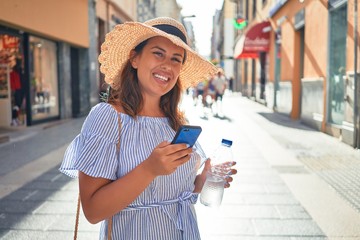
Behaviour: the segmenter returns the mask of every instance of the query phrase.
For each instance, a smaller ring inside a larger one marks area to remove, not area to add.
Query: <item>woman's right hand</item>
[[[181,165],[185,163],[190,160],[190,155],[193,151],[193,149],[189,148],[187,144],[172,144],[168,141],[164,141],[157,145],[150,155],[146,160],[147,168],[154,176],[164,175],[168,175],[172,173]]]

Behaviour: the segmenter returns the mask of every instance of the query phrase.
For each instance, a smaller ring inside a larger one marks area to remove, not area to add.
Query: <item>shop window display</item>
[[[26,114],[25,93],[23,73],[23,60],[21,40],[19,37],[8,34],[0,34],[0,64],[1,68],[0,73],[0,107],[3,115],[0,121],[0,126],[6,126],[10,125],[15,126],[26,125]]]
[[[58,95],[57,61],[57,53],[56,43],[38,37],[30,36],[29,40],[30,50],[30,94],[31,108],[32,120],[40,120],[52,117],[59,116]]]

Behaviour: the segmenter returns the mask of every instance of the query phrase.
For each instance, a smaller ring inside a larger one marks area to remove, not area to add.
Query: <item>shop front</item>
[[[96,60],[97,54],[95,44],[88,39],[95,39],[95,5],[85,1],[74,1],[70,0],[56,1],[44,1],[40,4],[35,4],[31,1],[23,0],[1,0],[0,6],[0,126],[17,128],[23,126],[27,126],[59,119],[81,116],[87,114],[91,106],[98,102],[98,95],[96,73]]]
[[[22,32],[0,26],[0,107],[1,111],[0,126],[25,126],[30,125],[59,117],[59,106],[57,70],[57,51],[56,42],[41,38]]]
[[[265,21],[256,24],[250,27],[240,38],[236,44],[234,50],[234,59],[240,60],[244,60],[244,70],[242,80],[243,78],[242,86],[244,86],[245,93],[242,93],[248,96],[254,97],[258,100],[262,101],[266,101],[265,96],[265,89],[266,81],[268,73],[267,69],[268,67],[268,57],[270,37],[270,32],[271,28],[270,23],[271,22]],[[247,62],[250,58],[252,62],[250,71]],[[248,72],[252,73],[251,74],[251,80],[248,79]]]

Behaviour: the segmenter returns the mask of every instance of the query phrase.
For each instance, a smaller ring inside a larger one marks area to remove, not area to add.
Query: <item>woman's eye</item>
[[[154,52],[154,55],[161,57],[164,55],[162,52]]]
[[[182,59],[178,58],[173,58],[173,61],[180,63],[182,62]]]

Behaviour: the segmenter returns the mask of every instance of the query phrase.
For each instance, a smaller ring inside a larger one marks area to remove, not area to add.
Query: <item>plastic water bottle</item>
[[[226,183],[226,176],[228,176],[233,159],[232,150],[231,151],[232,140],[222,139],[221,144],[214,152],[213,156],[211,158],[211,169],[207,173],[207,177],[204,185],[200,195],[200,202],[206,206],[217,207],[221,204],[223,196],[225,183]],[[229,162],[229,165],[224,163]]]

